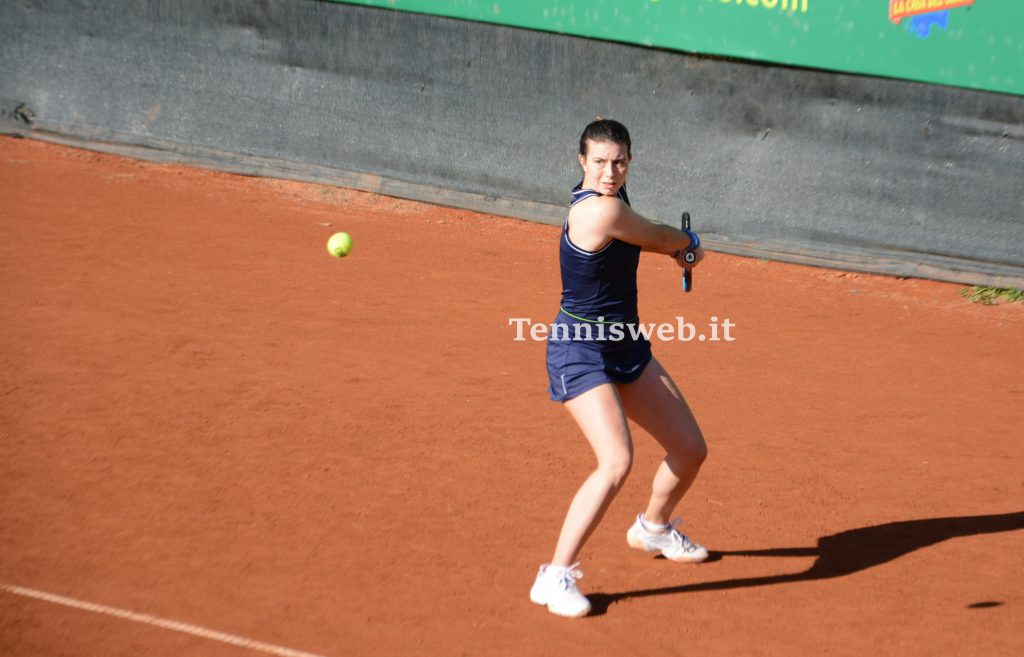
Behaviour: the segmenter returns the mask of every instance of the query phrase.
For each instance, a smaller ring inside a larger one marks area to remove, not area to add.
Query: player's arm
[[[593,229],[613,238],[639,246],[645,250],[673,256],[684,251],[691,247],[691,239],[688,234],[678,229],[651,221],[640,215],[617,197],[594,197],[586,205],[588,223]]]

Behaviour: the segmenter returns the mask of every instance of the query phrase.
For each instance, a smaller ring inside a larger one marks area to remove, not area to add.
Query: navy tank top
[[[573,244],[569,236],[568,216],[563,227],[559,252],[562,287],[561,310],[570,316],[588,321],[619,322],[633,322],[638,318],[637,301],[637,271],[641,247],[614,238],[607,244],[597,251],[588,251]],[[582,189],[582,182],[573,189],[570,207],[586,199],[601,194],[591,189]],[[617,195],[623,202],[630,204],[623,184]]]

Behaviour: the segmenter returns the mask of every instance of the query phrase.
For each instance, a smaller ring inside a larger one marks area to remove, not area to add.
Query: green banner
[[[1024,0],[334,0],[363,5],[457,18],[683,51],[773,62],[781,64],[899,78],[1024,95]]]

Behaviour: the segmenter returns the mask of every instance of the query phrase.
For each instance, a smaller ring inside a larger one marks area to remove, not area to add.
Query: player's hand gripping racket
[[[684,268],[683,272],[682,285],[683,290],[688,293],[692,290],[692,269],[688,268]],[[686,231],[690,231],[690,216],[688,212],[683,212],[681,220],[681,228]],[[684,255],[684,261],[691,264],[695,262],[696,258],[696,254],[692,251],[687,251]]]

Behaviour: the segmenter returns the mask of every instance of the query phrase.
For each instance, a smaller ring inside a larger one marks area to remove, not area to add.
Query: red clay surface
[[[558,303],[557,228],[339,189],[146,163],[30,141],[0,138],[0,339],[0,582],[175,620],[330,657],[349,655],[1012,655],[1024,650],[1024,339],[1024,305],[987,307],[967,303],[956,285],[849,274],[713,254],[696,274],[693,294],[680,293],[678,271],[666,257],[642,257],[641,310],[645,322],[730,318],[735,342],[655,342],[655,351],[686,394],[708,437],[711,457],[681,509],[691,535],[714,550],[712,563],[685,567],[627,549],[624,532],[643,503],[659,454],[649,436],[636,432],[637,462],[630,480],[582,555],[583,589],[594,599],[597,615],[578,621],[557,619],[527,600],[537,565],[549,557],[568,500],[593,464],[589,450],[562,407],[547,400],[543,342],[514,342],[509,316],[550,322]],[[0,653],[7,655],[245,655],[254,650],[0,591]],[[342,261],[327,256],[324,240],[338,229],[354,235],[354,253]]]

